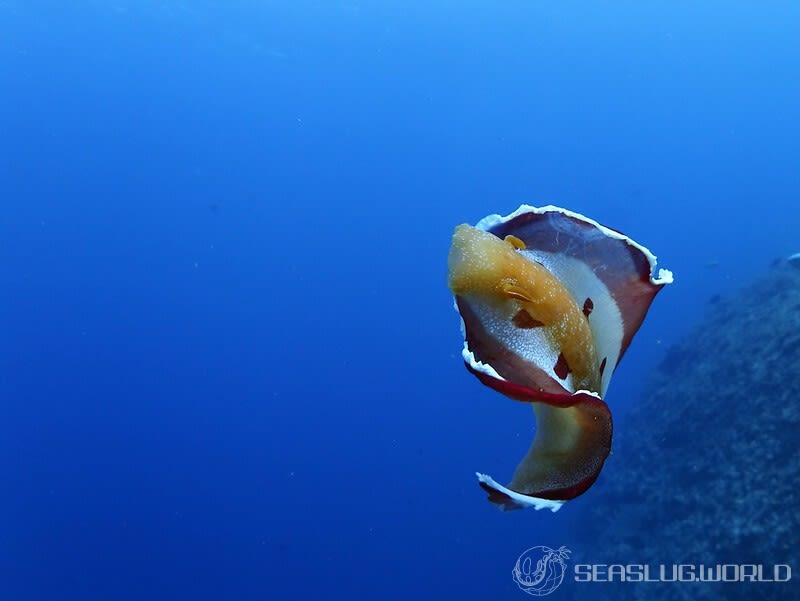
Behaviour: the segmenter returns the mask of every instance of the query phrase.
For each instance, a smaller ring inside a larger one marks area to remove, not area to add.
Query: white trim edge
[[[476,472],[478,480],[493,489],[508,496],[515,502],[524,507],[532,507],[537,510],[544,509],[549,509],[553,512],[558,511],[565,502],[539,498],[521,494],[511,490],[499,484],[492,478],[489,475]]]
[[[642,252],[648,260],[650,267],[650,281],[655,285],[664,285],[673,283],[674,279],[672,271],[660,268],[655,276],[656,270],[657,257],[647,248],[621,233],[610,229],[594,220],[576,212],[552,205],[548,205],[541,207],[535,207],[523,203],[517,210],[505,216],[495,214],[485,217],[478,222],[475,227],[484,231],[488,230],[496,225],[505,223],[520,215],[528,213],[541,214],[552,212],[557,212],[593,225],[605,235],[611,238],[623,241]]]

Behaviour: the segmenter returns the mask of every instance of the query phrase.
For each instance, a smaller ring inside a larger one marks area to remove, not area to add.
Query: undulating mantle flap
[[[477,474],[491,501],[504,509],[531,507],[557,509],[566,501],[585,492],[596,479],[611,448],[612,418],[604,397],[613,372],[643,320],[653,298],[664,285],[672,282],[672,273],[661,268],[656,274],[656,258],[651,252],[624,235],[576,213],[553,206],[538,208],[524,205],[508,216],[491,215],[474,226],[460,225],[455,230],[449,256],[449,286],[462,319],[465,340],[462,354],[467,367],[481,382],[515,400],[532,404],[537,424],[534,440],[507,487],[499,484],[488,475]]]

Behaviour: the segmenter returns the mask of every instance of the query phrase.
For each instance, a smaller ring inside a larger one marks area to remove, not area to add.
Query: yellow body
[[[463,224],[456,227],[448,260],[450,289],[455,295],[492,306],[500,314],[517,323],[520,310],[528,314],[525,322],[543,327],[554,345],[560,350],[572,374],[574,388],[600,392],[600,380],[597,352],[587,318],[574,298],[558,279],[543,266],[520,253],[526,247],[521,240],[512,235],[503,240],[488,232]]]

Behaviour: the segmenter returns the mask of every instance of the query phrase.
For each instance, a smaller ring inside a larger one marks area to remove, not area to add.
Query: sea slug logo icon
[[[550,594],[562,583],[566,568],[565,560],[569,557],[570,550],[563,546],[557,550],[544,546],[538,546],[527,549],[520,555],[512,571],[513,579],[524,592],[534,596],[544,596]]]

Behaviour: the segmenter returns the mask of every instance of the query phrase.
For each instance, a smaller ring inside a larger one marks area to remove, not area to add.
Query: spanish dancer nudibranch
[[[611,449],[612,418],[604,397],[614,371],[643,320],[656,293],[673,279],[671,271],[656,268],[656,258],[649,250],[624,235],[579,214],[552,205],[539,208],[523,205],[508,216],[490,215],[473,227],[465,224],[456,228],[448,258],[449,286],[462,319],[464,345],[462,353],[467,369],[486,385],[515,400],[532,404],[537,426],[533,442],[507,487],[499,484],[488,475],[477,473],[481,487],[488,492],[489,500],[503,509],[526,508],[558,510],[564,502],[585,492],[596,480]]]

